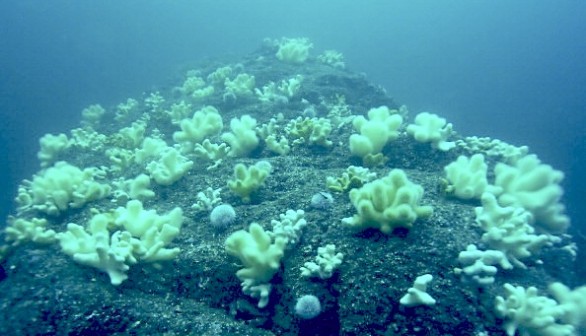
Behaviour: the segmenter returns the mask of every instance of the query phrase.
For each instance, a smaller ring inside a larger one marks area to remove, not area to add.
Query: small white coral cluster
[[[206,106],[193,113],[192,118],[182,119],[179,123],[181,130],[173,133],[173,140],[181,145],[181,151],[184,153],[188,153],[192,152],[197,144],[201,144],[206,138],[219,134],[223,127],[223,122],[218,110],[212,106]]]
[[[29,220],[22,218],[9,217],[8,222],[9,225],[5,228],[5,237],[6,241],[12,243],[12,245],[17,245],[24,242],[29,241],[41,244],[48,244],[54,242],[56,239],[56,233],[53,229],[46,229],[48,222],[45,218],[33,218]]]
[[[96,151],[101,150],[104,146],[107,140],[107,136],[103,134],[97,132],[91,128],[78,128],[71,130],[71,146],[78,147],[84,149],[90,149]]]
[[[486,191],[489,186],[489,183],[487,177],[487,171],[488,167],[484,161],[484,156],[481,154],[475,154],[470,158],[463,156],[459,156],[457,160],[447,165],[444,169],[449,184],[446,188],[446,192],[450,195],[453,195],[461,199],[478,199]]]
[[[173,124],[179,124],[182,120],[187,118],[193,114],[193,105],[183,100],[180,101],[180,102],[172,104],[169,109],[164,112],[170,117]]]
[[[225,92],[223,95],[223,101],[234,101],[239,98],[251,97],[254,93],[255,87],[255,77],[251,75],[245,73],[241,73],[232,79],[226,78],[224,84],[225,88]]]
[[[131,265],[139,262],[152,262],[172,259],[181,251],[177,248],[165,248],[173,239],[179,233],[183,219],[181,208],[175,208],[165,215],[158,215],[155,210],[145,210],[140,201],[134,200],[128,202],[127,206],[118,208],[113,214],[103,213],[97,214],[90,219],[87,227],[71,223],[67,227],[67,231],[57,234],[63,252],[71,256],[75,261],[88,266],[94,267],[108,274],[113,285],[118,285],[128,278],[126,273]]]
[[[186,76],[186,78],[182,86],[178,89],[184,96],[189,98],[193,100],[200,100],[213,94],[215,90],[213,85],[208,85],[203,78],[199,77],[197,71],[189,71]]]
[[[105,110],[102,106],[98,104],[94,104],[86,108],[82,111],[82,125],[92,127],[97,125],[100,121],[106,111]]]
[[[465,137],[464,139],[455,141],[457,146],[467,151],[474,153],[482,152],[488,156],[501,158],[506,162],[514,164],[519,159],[527,155],[529,151],[528,146],[515,146],[498,139],[492,139],[488,137],[482,137],[472,136],[470,137]]]
[[[214,189],[212,187],[208,187],[203,191],[198,192],[196,195],[196,202],[190,207],[196,211],[210,211],[218,204],[222,203],[222,199],[220,195],[221,190],[220,188]]]
[[[318,277],[322,279],[328,279],[332,277],[336,269],[342,264],[344,256],[341,252],[336,252],[336,246],[333,244],[329,244],[318,248],[318,254],[315,258],[315,262],[305,262],[303,267],[300,268],[302,276],[309,277]]]
[[[481,198],[482,206],[476,208],[476,222],[484,232],[480,240],[489,249],[480,251],[473,243],[459,254],[459,260],[463,268],[456,268],[455,272],[480,286],[485,286],[493,283],[499,266],[504,269],[527,268],[522,260],[532,256],[544,247],[560,242],[561,238],[554,235],[565,232],[569,224],[569,219],[563,212],[564,208],[560,201],[563,192],[560,184],[564,174],[543,163],[534,155],[527,155],[520,158],[512,155],[507,156],[509,146],[499,146],[503,150],[497,153],[513,164],[497,163],[494,169],[495,180],[493,186],[487,181],[487,166],[483,154],[476,154],[469,158],[462,155],[454,162],[445,167],[448,184],[446,191],[450,194],[462,199]],[[497,142],[489,142],[489,149],[499,148]],[[519,148],[515,153],[523,152],[523,148]]]
[[[560,200],[563,194],[563,190],[560,184],[564,177],[563,173],[554,169],[549,165],[542,164],[536,155],[528,155],[518,160],[514,165],[500,163],[495,166],[495,185],[502,190],[496,193],[499,203],[505,206],[523,207],[535,217],[536,223],[539,227],[549,232],[561,233],[565,231],[570,224],[569,217],[563,213],[565,209]]]
[[[139,102],[135,99],[129,97],[126,101],[117,105],[115,115],[115,120],[120,121],[127,119],[131,116],[131,114],[137,111],[139,106]]]
[[[358,188],[362,186],[366,183],[375,180],[377,176],[375,172],[371,172],[368,168],[357,166],[350,165],[342,175],[338,177],[327,176],[326,181],[326,185],[328,189],[336,192],[343,192],[347,191],[351,189]]]
[[[335,128],[340,128],[348,123],[352,122],[353,118],[352,113],[350,106],[346,102],[345,96],[340,94],[336,94],[332,100],[327,100],[322,98],[320,103],[328,112],[327,117]]]
[[[327,64],[335,68],[339,68],[341,69],[345,68],[345,66],[344,57],[342,53],[334,50],[325,50],[322,54],[318,55],[317,60],[325,64]]]
[[[144,103],[146,107],[148,107],[149,111],[153,113],[160,113],[163,111],[162,107],[165,102],[165,98],[161,95],[159,91],[154,91],[156,92],[152,92],[144,99]]]
[[[207,75],[205,80],[199,71],[193,70],[188,72],[185,81],[181,87],[176,87],[175,91],[181,93],[184,99],[195,103],[199,103],[204,99],[212,95],[218,91],[223,91],[222,98],[224,102],[233,102],[238,99],[250,97],[254,95],[255,87],[255,76],[245,73],[237,73],[242,66],[240,63],[233,66],[226,66],[218,68]],[[169,112],[176,119],[176,115],[186,115],[185,107],[190,106],[185,100],[180,103],[173,106]]]
[[[350,150],[352,155],[364,158],[370,155],[375,155],[381,152],[384,146],[389,142],[396,139],[399,135],[398,131],[403,121],[402,116],[395,110],[391,110],[385,106],[371,109],[367,112],[368,119],[362,116],[355,117],[353,121],[353,126],[359,133],[350,135]]]
[[[224,85],[226,79],[231,75],[234,70],[231,66],[224,66],[216,69],[212,72],[208,74],[207,79],[208,82],[215,86],[220,86]]]
[[[416,278],[412,287],[408,289],[406,294],[400,299],[400,304],[404,306],[410,307],[422,305],[426,305],[428,306],[435,305],[436,301],[431,295],[427,293],[427,287],[429,283],[433,280],[433,276],[430,274],[424,274]]]
[[[210,170],[217,168],[230,153],[231,149],[226,143],[212,143],[209,139],[205,139],[201,144],[199,143],[195,145],[194,152],[195,156],[201,159],[205,159],[213,163],[205,169]]]
[[[192,168],[193,162],[181,154],[178,150],[173,147],[168,146],[164,140],[156,138],[147,137],[143,140],[142,147],[135,151],[135,161],[138,163],[146,163],[146,170],[149,174],[158,184],[165,185],[171,185],[177,181]]]
[[[569,225],[569,219],[564,213],[564,207],[560,202],[563,192],[560,184],[565,174],[541,162],[536,155],[528,155],[520,159],[513,165],[502,163],[497,163],[494,169],[495,180],[494,185],[490,185],[487,179],[487,166],[484,162],[484,156],[476,153],[471,159],[461,156],[454,162],[445,167],[448,183],[447,191],[462,199],[480,198],[485,193],[494,194],[501,206],[510,206],[523,208],[531,214],[540,228],[551,233],[560,233],[565,231]]]
[[[119,179],[113,182],[115,189],[113,192],[114,200],[119,203],[125,203],[129,200],[134,199],[139,200],[143,200],[151,198],[155,196],[155,194],[150,188],[150,183],[151,181],[149,176],[145,174],[141,174],[136,177],[129,179]]]
[[[177,181],[188,171],[192,168],[193,162],[182,155],[174,148],[170,147],[160,154],[159,160],[150,162],[146,167],[146,169],[154,180],[161,185],[171,185]]]
[[[462,266],[462,268],[453,268],[456,275],[461,275],[463,280],[472,282],[479,286],[484,286],[493,284],[495,280],[495,276],[498,272],[497,265],[501,266],[504,269],[513,269],[512,265],[508,260],[504,253],[498,250],[494,250],[480,251],[473,243],[467,246],[466,250],[459,253],[458,260]]]
[[[425,206],[419,204],[423,195],[423,187],[410,181],[404,171],[399,169],[392,169],[387,176],[365,184],[360,188],[352,189],[349,195],[352,203],[356,209],[357,214],[352,217],[342,219],[342,223],[348,227],[360,230],[371,228],[379,229],[383,234],[391,234],[394,229],[399,227],[410,228],[418,218],[426,218],[432,215],[433,210],[431,206]]]
[[[246,294],[259,299],[258,308],[264,308],[268,304],[271,287],[270,281],[280,268],[280,261],[283,256],[287,242],[285,238],[281,237],[277,237],[273,240],[270,234],[266,231],[258,224],[252,223],[249,227],[248,231],[244,230],[240,230],[233,233],[225,240],[225,249],[228,254],[238,258],[242,262],[243,268],[237,271],[236,275],[242,282],[242,290]]]
[[[280,220],[272,220],[271,223],[273,227],[273,231],[269,233],[275,239],[279,237],[283,238],[287,243],[289,247],[297,243],[299,239],[301,234],[301,230],[305,227],[307,223],[304,217],[305,213],[303,210],[291,210],[291,209],[282,214],[279,215]]]
[[[287,125],[285,129],[288,136],[293,139],[293,145],[300,145],[304,144],[309,145],[314,145],[322,147],[329,147],[332,145],[332,141],[328,139],[332,129],[330,121],[325,118],[320,118],[298,117],[298,118],[291,120]]]
[[[271,118],[268,122],[256,127],[256,131],[260,138],[263,139],[267,149],[272,152],[276,153],[280,155],[286,155],[290,152],[291,148],[289,145],[289,141],[286,137],[282,135],[281,128],[278,124],[277,118]],[[282,120],[282,115],[281,115],[279,119]]]
[[[280,103],[284,104],[288,103],[290,98],[294,97],[299,91],[301,87],[303,80],[303,76],[297,75],[286,80],[283,80],[278,84],[272,81],[262,87],[262,89],[255,88],[254,90],[259,100],[264,103]]]
[[[278,44],[278,50],[275,56],[281,61],[289,63],[298,64],[305,62],[309,56],[309,51],[314,45],[306,38],[283,38]]]
[[[536,287],[530,287],[514,286],[508,283],[504,285],[506,296],[496,297],[495,311],[500,317],[505,319],[504,325],[507,335],[514,336],[518,332],[522,335],[557,336],[573,336],[582,335],[586,326],[586,285],[572,290],[560,283],[554,283],[549,286],[549,290],[554,298],[539,295]]]
[[[227,184],[230,190],[241,198],[243,202],[247,203],[251,201],[251,194],[264,185],[264,182],[271,172],[272,168],[271,164],[267,161],[262,160],[248,167],[241,163],[235,165],[234,170],[234,179],[229,180]]]
[[[116,148],[120,148],[120,147],[133,149],[139,147],[144,139],[146,130],[146,123],[142,120],[134,122],[129,127],[125,127],[119,130],[115,135],[118,139],[119,147],[113,147]]]
[[[297,242],[301,235],[301,231],[307,223],[305,219],[303,210],[289,210],[279,216],[279,220],[272,220],[273,231],[265,231],[258,223],[251,223],[248,230],[239,230],[231,234],[225,241],[225,249],[228,254],[238,258],[244,267],[236,272],[237,277],[242,281],[241,285],[244,293],[259,299],[258,308],[264,308],[268,304],[271,287],[270,281],[280,268],[280,261],[289,245]]]
[[[212,106],[205,106],[193,113],[192,118],[186,118],[176,121],[182,130],[174,132],[173,138],[179,145],[183,154],[189,154],[193,153],[196,157],[206,159],[214,163],[206,169],[210,170],[219,166],[224,158],[230,153],[231,148],[224,143],[217,144],[210,141],[210,137],[217,136],[223,128],[223,120],[218,110]],[[175,111],[178,119],[184,113]]]
[[[60,161],[53,166],[46,169],[34,176],[32,181],[25,180],[23,184],[19,188],[19,193],[17,199],[19,213],[31,209],[37,210],[47,214],[55,216],[70,208],[79,208],[91,201],[106,197],[110,192],[110,185],[99,183],[95,179],[103,176],[103,172],[95,168],[87,168],[83,170],[64,161]]]
[[[522,260],[533,256],[544,247],[561,242],[561,238],[555,235],[564,232],[569,224],[568,217],[563,214],[563,205],[559,202],[563,191],[559,185],[563,174],[550,166],[542,164],[535,155],[529,155],[518,160],[514,166],[498,162],[494,170],[495,174],[494,186],[487,182],[487,168],[482,154],[475,154],[472,158],[460,157],[445,168],[452,192],[456,196],[466,199],[481,197],[482,206],[476,208],[476,222],[484,232],[480,240],[488,249],[484,251],[477,250],[475,244],[473,252],[469,246],[467,250],[460,253],[459,260],[464,269],[456,269],[456,272],[474,280],[480,286],[491,284],[494,280],[498,265],[505,269],[527,267]]]
[[[482,199],[482,207],[475,208],[476,214],[476,221],[485,232],[480,239],[489,247],[503,252],[509,262],[517,267],[526,268],[521,259],[529,257],[544,246],[560,241],[560,238],[549,234],[537,234],[533,224],[533,216],[523,208],[519,207],[501,207],[494,196],[489,193],[484,193]]]
[[[414,124],[407,125],[407,133],[413,136],[416,141],[426,143],[428,142],[432,144],[432,147],[436,148],[442,151],[448,151],[456,146],[455,142],[450,142],[446,140],[452,135],[452,124],[447,122],[445,118],[442,118],[435,114],[427,112],[422,112],[417,115]]]
[[[255,119],[249,115],[244,115],[240,118],[233,118],[230,123],[231,132],[226,132],[221,135],[221,139],[229,144],[231,149],[229,153],[231,156],[242,157],[249,155],[252,151],[256,149],[259,143],[259,139],[255,130],[257,123],[256,119]]]
[[[48,166],[55,162],[58,157],[65,149],[69,148],[70,144],[71,144],[67,136],[67,135],[61,133],[57,135],[47,134],[40,138],[39,142],[40,146],[40,150],[37,155],[38,158],[43,168]]]
[[[564,208],[560,201],[563,191],[560,184],[564,174],[543,163],[535,155],[517,156],[524,148],[517,148],[508,158],[509,163],[497,163],[494,169],[494,184],[490,185],[487,180],[487,168],[482,154],[476,154],[470,159],[463,156],[445,168],[450,185],[448,191],[460,198],[467,199],[480,197],[482,206],[476,208],[476,222],[483,231],[481,241],[487,249],[482,251],[472,244],[459,254],[458,259],[463,268],[455,268],[455,273],[479,286],[486,286],[494,283],[498,265],[503,269],[526,268],[524,260],[538,253],[542,248],[563,241],[557,234],[563,234],[569,225],[569,219],[564,213]],[[505,320],[504,326],[508,335],[513,336],[518,332],[524,335],[577,335],[584,331],[586,317],[584,313],[586,296],[586,286],[572,291],[559,282],[549,287],[556,300],[543,296],[539,296],[535,287],[526,288],[505,283],[506,297],[496,297],[496,310],[498,315]],[[506,159],[508,151],[503,151],[498,154]],[[568,250],[575,255],[573,249],[568,245]]]

